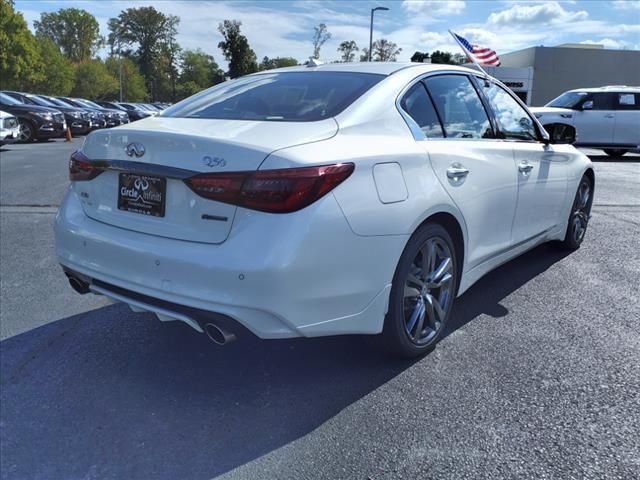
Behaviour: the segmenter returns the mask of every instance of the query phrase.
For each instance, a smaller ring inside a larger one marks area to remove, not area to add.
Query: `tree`
[[[110,56],[105,60],[105,65],[110,75],[117,81],[116,90],[110,93],[109,98],[114,99],[119,98],[119,84],[120,62],[122,60],[122,73],[123,101],[130,102],[142,102],[146,100],[148,95],[145,84],[145,80],[134,61],[129,58],[124,58],[120,59],[116,56]]]
[[[449,52],[445,52],[437,50],[431,53],[431,62],[434,64],[455,64],[453,59],[453,55]]]
[[[156,65],[161,59],[161,55],[168,45],[175,45],[175,38],[179,21],[177,16],[164,14],[153,7],[140,7],[138,8],[130,8],[121,12],[117,18],[110,19],[108,24],[110,32],[108,41],[112,52],[121,50],[121,46],[130,47],[137,47],[135,51],[126,51],[124,55],[132,55],[136,59],[153,100],[157,98],[158,70]]]
[[[179,92],[181,97],[186,97],[224,81],[224,73],[219,67],[212,56],[205,53],[198,48],[197,50],[187,50],[183,52],[181,59],[182,70],[179,79]]]
[[[95,17],[85,10],[74,8],[61,9],[57,12],[48,13],[44,12],[40,14],[40,21],[34,21],[37,36],[50,39],[68,59],[74,62],[79,62],[89,60],[102,44],[102,38],[99,33],[99,24]]]
[[[224,22],[219,24],[218,30],[222,35],[224,40],[219,42],[218,46],[223,52],[225,58],[229,63],[229,69],[228,73],[231,78],[237,78],[237,77],[258,71],[257,58],[255,53],[250,47],[247,38],[240,33],[241,22],[236,20],[224,20]]]
[[[429,54],[425,52],[416,51],[412,56],[410,60],[412,62],[424,63],[424,60],[429,59]]]
[[[345,41],[341,42],[337,50],[337,51],[341,53],[341,58],[342,62],[353,62],[355,58],[356,53],[359,49],[355,41],[351,40],[349,41]]]
[[[360,62],[367,62],[369,59],[369,49],[367,48],[363,48],[361,52],[360,58]]]
[[[375,41],[372,47],[372,60],[375,61],[387,62],[388,61],[396,61],[397,56],[403,50],[397,47],[395,43],[390,41],[383,38]]]
[[[105,65],[101,60],[90,60],[78,64],[76,71],[75,85],[72,90],[72,95],[90,99],[108,99],[119,89],[118,81],[111,74]]]
[[[25,83],[36,83],[44,78],[44,67],[39,54],[35,38],[29,30],[26,22],[20,13],[15,12],[11,3],[6,0],[0,0],[0,88],[9,88],[22,89]]]
[[[290,57],[280,57],[270,58],[266,56],[261,61],[259,66],[260,70],[268,70],[287,67],[294,66],[298,65],[298,61],[294,58]]]
[[[68,95],[74,86],[75,76],[75,69],[70,60],[61,53],[57,45],[47,38],[40,38],[36,40],[38,53],[43,62],[43,77],[38,81],[30,82],[25,81],[22,86],[24,89],[48,95]]]
[[[320,59],[320,50],[322,46],[325,42],[331,38],[331,34],[327,30],[326,24],[320,23],[318,26],[314,27],[313,45],[314,49],[312,58],[316,59]]]

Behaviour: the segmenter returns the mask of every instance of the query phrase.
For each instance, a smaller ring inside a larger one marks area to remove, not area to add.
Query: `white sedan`
[[[90,134],[69,163],[71,184],[55,220],[56,254],[72,285],[80,293],[94,292],[128,304],[136,311],[154,312],[162,320],[182,320],[221,345],[245,329],[262,338],[308,337],[343,334],[382,334],[388,348],[409,357],[429,351],[445,331],[454,299],[491,270],[543,242],[555,240],[568,248],[578,248],[583,240],[590,214],[595,178],[590,160],[571,145],[575,131],[559,125],[549,135],[505,85],[477,71],[453,66],[393,63],[365,63],[294,67],[260,73],[225,82],[193,96],[152,117],[131,124]]]

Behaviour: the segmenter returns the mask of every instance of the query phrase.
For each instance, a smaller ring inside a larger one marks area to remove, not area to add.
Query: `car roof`
[[[426,72],[442,70],[452,70],[471,71],[478,72],[476,70],[445,64],[434,64],[410,62],[338,62],[334,63],[326,63],[315,66],[311,65],[306,65],[287,67],[260,72],[252,75],[276,72],[342,72],[379,74],[387,76],[395,73],[401,70],[412,68]]]
[[[612,85],[609,86],[595,87],[581,88],[570,90],[570,92],[586,92],[590,93],[597,92],[621,92],[640,93],[640,86]]]

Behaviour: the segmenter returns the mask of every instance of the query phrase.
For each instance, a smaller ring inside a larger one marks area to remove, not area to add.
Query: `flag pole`
[[[467,50],[458,39],[454,33],[450,30],[448,30],[448,31],[456,42],[460,47],[468,59],[472,61],[475,66],[486,76],[488,77],[487,73],[480,65],[476,60],[472,53],[467,51]]]

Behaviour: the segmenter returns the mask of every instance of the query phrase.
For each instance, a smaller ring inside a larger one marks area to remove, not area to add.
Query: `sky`
[[[368,47],[370,9],[382,5],[390,10],[375,12],[374,39],[387,38],[403,49],[397,60],[408,61],[414,52],[440,50],[459,52],[459,48],[448,33],[449,28],[474,43],[493,48],[500,54],[532,46],[554,46],[565,43],[600,43],[607,48],[640,50],[640,0],[526,1],[454,0],[407,0],[403,1],[335,0],[250,1],[88,0],[84,1],[58,0],[17,0],[15,4],[33,30],[33,21],[40,18],[40,13],[71,7],[86,9],[98,19],[102,34],[106,36],[108,19],[117,16],[121,10],[132,7],[153,6],[162,12],[180,16],[177,41],[185,49],[200,49],[213,56],[221,66],[227,66],[217,45],[222,38],[216,27],[226,18],[242,21],[242,29],[259,60],[265,57],[290,56],[304,62],[312,53],[313,27],[324,22],[332,36],[321,49],[321,61],[339,60],[338,45],[345,40],[355,40],[360,48]]]

